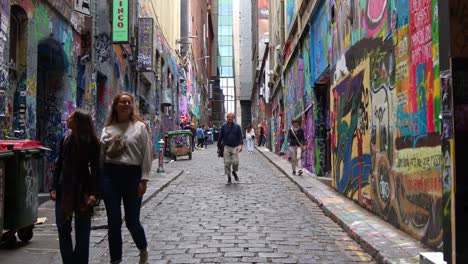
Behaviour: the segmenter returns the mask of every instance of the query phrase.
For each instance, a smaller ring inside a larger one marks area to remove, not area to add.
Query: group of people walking
[[[180,125],[180,129],[189,130],[191,130],[192,134],[192,135],[190,139],[191,143],[192,151],[195,151],[195,149],[206,149],[208,144],[213,144],[216,139],[215,135],[217,132],[215,126],[210,127],[206,127],[203,125],[199,125],[197,129],[193,123],[185,124],[183,121]]]
[[[242,152],[243,140],[242,132],[240,126],[234,122],[235,118],[235,114],[231,112],[227,114],[227,122],[221,128],[218,143],[218,156],[223,157],[225,168],[225,173],[228,179],[227,184],[232,184],[231,175],[232,174],[235,180],[239,181],[238,171],[239,167],[239,153]],[[291,127],[288,131],[288,150],[292,168],[292,173],[295,175],[302,175],[302,163],[301,161],[304,149],[305,138],[304,131],[300,126],[300,119],[292,119]],[[255,135],[255,131],[250,124],[246,127],[245,136],[247,144],[248,153],[252,154],[254,150]],[[261,146],[264,139],[263,127],[260,127],[260,132],[258,145]]]
[[[121,228],[122,224],[121,205],[123,200],[126,226],[139,250],[140,264],[148,263],[148,246],[144,229],[140,221],[140,209],[143,195],[146,191],[152,160],[151,135],[149,129],[135,110],[133,95],[124,92],[119,94],[114,98],[108,119],[99,140],[96,133],[90,113],[82,109],[77,109],[68,116],[66,126],[72,131],[61,140],[59,148],[59,154],[53,179],[53,185],[50,191],[50,198],[56,201],[56,221],[59,237],[59,245],[63,263],[88,263],[91,222],[94,206],[101,197],[104,201],[107,215],[109,248],[110,252],[110,263],[122,263],[122,239]],[[71,224],[74,217],[75,223],[75,246],[73,247],[71,232]]]
[[[114,98],[109,116],[99,139],[96,133],[92,118],[89,112],[78,108],[69,115],[66,121],[67,128],[71,130],[58,145],[59,153],[50,194],[51,199],[56,201],[56,221],[59,237],[59,245],[63,263],[88,263],[91,222],[94,207],[99,199],[103,199],[107,214],[110,263],[122,263],[121,205],[123,200],[126,226],[139,250],[140,264],[148,263],[148,245],[144,229],[140,221],[140,210],[143,196],[146,191],[153,157],[150,130],[134,108],[134,96],[123,91]],[[219,129],[218,146],[218,155],[224,157],[224,166],[228,184],[232,184],[231,175],[239,182],[239,154],[243,149],[243,134],[240,126],[234,122],[235,113],[227,113],[227,122]],[[301,159],[304,140],[304,131],[299,126],[299,121],[295,119],[288,133],[288,138],[293,174],[302,175]],[[255,139],[255,132],[250,124],[245,131],[249,153],[253,153],[253,146]],[[71,227],[73,217],[75,224],[75,243],[72,242]],[[264,136],[261,130],[258,145],[262,144]],[[196,136],[202,135],[203,128],[199,127]]]

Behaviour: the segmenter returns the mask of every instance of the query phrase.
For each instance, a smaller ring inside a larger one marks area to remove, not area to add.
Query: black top
[[[80,142],[73,135],[69,135],[62,139],[59,146],[59,154],[53,177],[53,183],[52,190],[57,190],[57,199],[61,199],[61,206],[65,215],[69,215],[81,207],[86,203],[85,195],[97,195],[99,192],[99,180],[98,176],[99,156],[99,146],[98,142],[94,143]]]
[[[218,141],[222,142],[222,144],[227,146],[234,147],[241,145],[243,145],[243,138],[241,128],[238,124],[232,123],[234,124],[225,123],[221,128],[221,129]]]
[[[288,142],[290,145],[291,146],[300,146],[304,145],[305,142],[304,131],[302,128],[298,128],[298,129],[299,130],[295,131],[296,137],[294,135],[291,129],[293,129],[292,128],[288,130]],[[297,141],[298,138],[299,142]],[[295,138],[297,137],[297,139]]]

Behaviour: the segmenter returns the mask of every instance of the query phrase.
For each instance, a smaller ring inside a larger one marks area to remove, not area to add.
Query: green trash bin
[[[16,241],[16,231],[19,239],[24,242],[29,241],[33,236],[33,228],[37,220],[38,212],[38,200],[39,180],[41,163],[44,163],[45,149],[39,141],[27,140],[1,140],[0,144],[5,144],[9,145],[13,153],[13,157],[6,160],[5,191],[4,224],[4,229],[9,231],[3,235],[2,240],[12,246]]]
[[[14,153],[10,150],[9,150],[7,145],[4,145],[0,144],[0,237],[1,239],[3,233],[4,211],[4,190],[5,176],[6,172],[5,171],[6,163],[7,159],[12,157]]]
[[[168,132],[168,138],[169,152],[171,157],[175,160],[177,160],[177,157],[182,156],[187,156],[191,161],[192,157],[192,153],[191,142],[190,137],[192,136],[192,132],[189,130],[175,130],[177,131],[172,131]]]

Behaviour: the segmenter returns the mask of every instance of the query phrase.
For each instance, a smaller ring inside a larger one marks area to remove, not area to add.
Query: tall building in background
[[[218,35],[218,55],[217,53],[218,62],[219,82],[224,104],[220,114],[223,119],[226,112],[234,112],[238,115],[236,108],[236,94],[234,70],[233,41],[233,0],[218,0],[218,25],[217,29]]]
[[[239,0],[234,2],[233,10],[234,16],[233,15],[234,50],[235,80],[237,100],[240,103],[235,105],[238,113],[237,122],[244,128],[251,123],[251,93],[253,80],[252,75],[253,64],[252,62],[256,49],[252,49],[252,43],[254,38],[254,34],[257,30],[257,28],[253,22],[256,18],[256,1],[246,0]]]

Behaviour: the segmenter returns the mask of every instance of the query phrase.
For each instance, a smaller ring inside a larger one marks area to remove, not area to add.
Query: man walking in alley
[[[231,166],[232,168],[232,173],[236,181],[240,181],[237,174],[239,162],[239,153],[242,152],[243,140],[241,128],[238,124],[234,123],[235,114],[230,111],[227,115],[227,123],[222,126],[219,137],[218,142],[224,146],[224,158],[225,172],[228,178],[228,184],[231,184]]]
[[[300,119],[296,118],[292,120],[292,126],[288,132],[288,144],[291,157],[291,164],[293,172],[293,175],[295,175],[297,170],[298,175],[302,175],[302,158],[303,148],[305,141],[304,132],[300,125]]]

